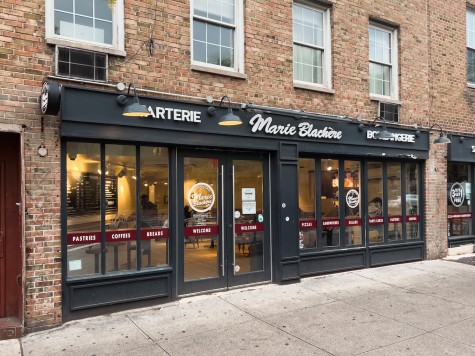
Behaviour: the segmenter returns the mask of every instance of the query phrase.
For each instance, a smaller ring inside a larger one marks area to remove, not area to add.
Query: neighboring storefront
[[[472,207],[471,203],[473,195],[471,186],[474,180],[475,154],[475,138],[458,135],[452,135],[451,142],[448,147],[447,184],[447,223],[448,247],[454,247],[466,244],[475,244],[474,225],[474,217],[472,213]]]
[[[294,280],[306,275],[424,259],[423,214],[423,165],[428,156],[428,133],[400,127],[390,127],[393,139],[381,139],[376,136],[382,127],[343,118],[303,113],[299,115],[269,108],[233,111],[243,122],[237,126],[221,126],[218,122],[227,109],[209,110],[210,104],[167,100],[141,97],[139,102],[147,107],[151,115],[147,117],[126,117],[122,115],[124,107],[117,103],[117,93],[62,86],[61,94],[62,183],[63,316],[67,320],[112,310],[125,302],[143,305],[176,299],[181,295],[254,283]]]

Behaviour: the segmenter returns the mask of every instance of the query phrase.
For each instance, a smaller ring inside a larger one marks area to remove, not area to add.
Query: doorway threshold
[[[0,340],[5,340],[10,339],[19,338],[23,336],[23,328],[21,320],[15,317],[9,317],[5,318],[0,318]]]

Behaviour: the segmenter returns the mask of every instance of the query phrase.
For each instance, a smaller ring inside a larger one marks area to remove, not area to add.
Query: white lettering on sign
[[[340,222],[338,221],[323,221],[322,225],[325,226],[339,226]]]
[[[258,132],[263,132],[267,134],[276,135],[293,136],[297,134],[300,137],[340,140],[342,137],[342,131],[337,131],[330,127],[324,127],[323,129],[315,128],[313,124],[306,122],[302,122],[297,127],[291,124],[281,125],[273,124],[273,120],[272,117],[263,118],[261,114],[257,114],[250,119],[249,123],[252,127],[251,130],[253,133]]]
[[[313,224],[310,222],[302,222],[301,225],[303,227],[312,227]]]
[[[368,130],[367,133],[367,139],[382,140],[386,140],[398,142],[403,142],[414,143],[415,141],[415,136],[416,135],[395,133],[393,138],[379,138],[375,137],[375,134],[379,133],[381,131],[376,131]]]
[[[201,112],[182,109],[177,109],[162,107],[156,107],[154,112],[153,107],[149,106],[148,110],[151,116],[158,119],[179,121],[195,123],[201,123]]]
[[[205,233],[211,233],[211,228],[193,228],[192,230],[194,234]]]
[[[162,231],[147,231],[146,233],[146,237],[157,237],[164,236],[164,232]]]
[[[241,230],[246,231],[248,231],[257,230],[257,226],[255,225],[249,225],[245,226],[241,226]]]
[[[465,192],[463,187],[462,184],[458,183],[454,183],[451,188],[450,191],[450,198],[451,202],[454,207],[459,207],[463,204],[465,196]]]
[[[111,236],[112,239],[126,239],[131,238],[131,234],[129,233],[113,233]]]
[[[347,223],[349,225],[358,225],[359,223],[359,221],[357,220],[348,220]]]
[[[72,242],[76,242],[91,241],[96,241],[96,235],[81,235],[77,236],[73,236],[72,238]]]
[[[475,146],[471,146],[472,151],[470,152],[475,153]]]
[[[382,218],[372,218],[374,219],[369,219],[369,223],[383,223],[384,221],[384,219]]]

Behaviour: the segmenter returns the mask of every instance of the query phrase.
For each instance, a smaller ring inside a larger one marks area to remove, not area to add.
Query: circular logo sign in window
[[[359,195],[358,191],[354,189],[351,189],[347,192],[346,197],[346,204],[347,204],[349,208],[353,209],[357,207],[359,204]]]
[[[459,183],[455,183],[451,186],[450,193],[450,198],[452,205],[456,207],[460,207],[463,203],[464,202],[465,192],[463,186]]]
[[[206,212],[210,210],[214,204],[215,200],[215,194],[213,188],[209,184],[205,183],[197,183],[190,188],[188,196],[188,200],[191,208],[197,212]]]

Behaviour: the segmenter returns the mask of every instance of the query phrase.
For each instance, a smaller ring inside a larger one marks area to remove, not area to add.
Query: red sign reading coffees
[[[100,243],[101,241],[101,233],[99,232],[79,232],[77,233],[73,233],[67,234],[67,244],[70,245],[76,245],[87,244]]]
[[[219,234],[219,226],[217,225],[202,225],[204,226],[199,226],[185,227],[184,230],[184,236],[187,237],[200,236],[215,235]]]
[[[299,221],[299,229],[302,230],[310,229],[314,229],[317,227],[317,223],[316,220],[306,220],[304,221]]]
[[[106,242],[110,242],[127,241],[136,240],[136,230],[122,230],[118,231],[107,231],[106,234]]]
[[[162,238],[168,238],[169,236],[169,229],[167,228],[156,228],[154,229],[141,229],[140,233],[140,237],[142,240],[146,240]]]
[[[250,224],[236,224],[235,227],[235,233],[243,233],[256,232],[260,232],[264,231],[264,224],[262,223],[254,223]]]

